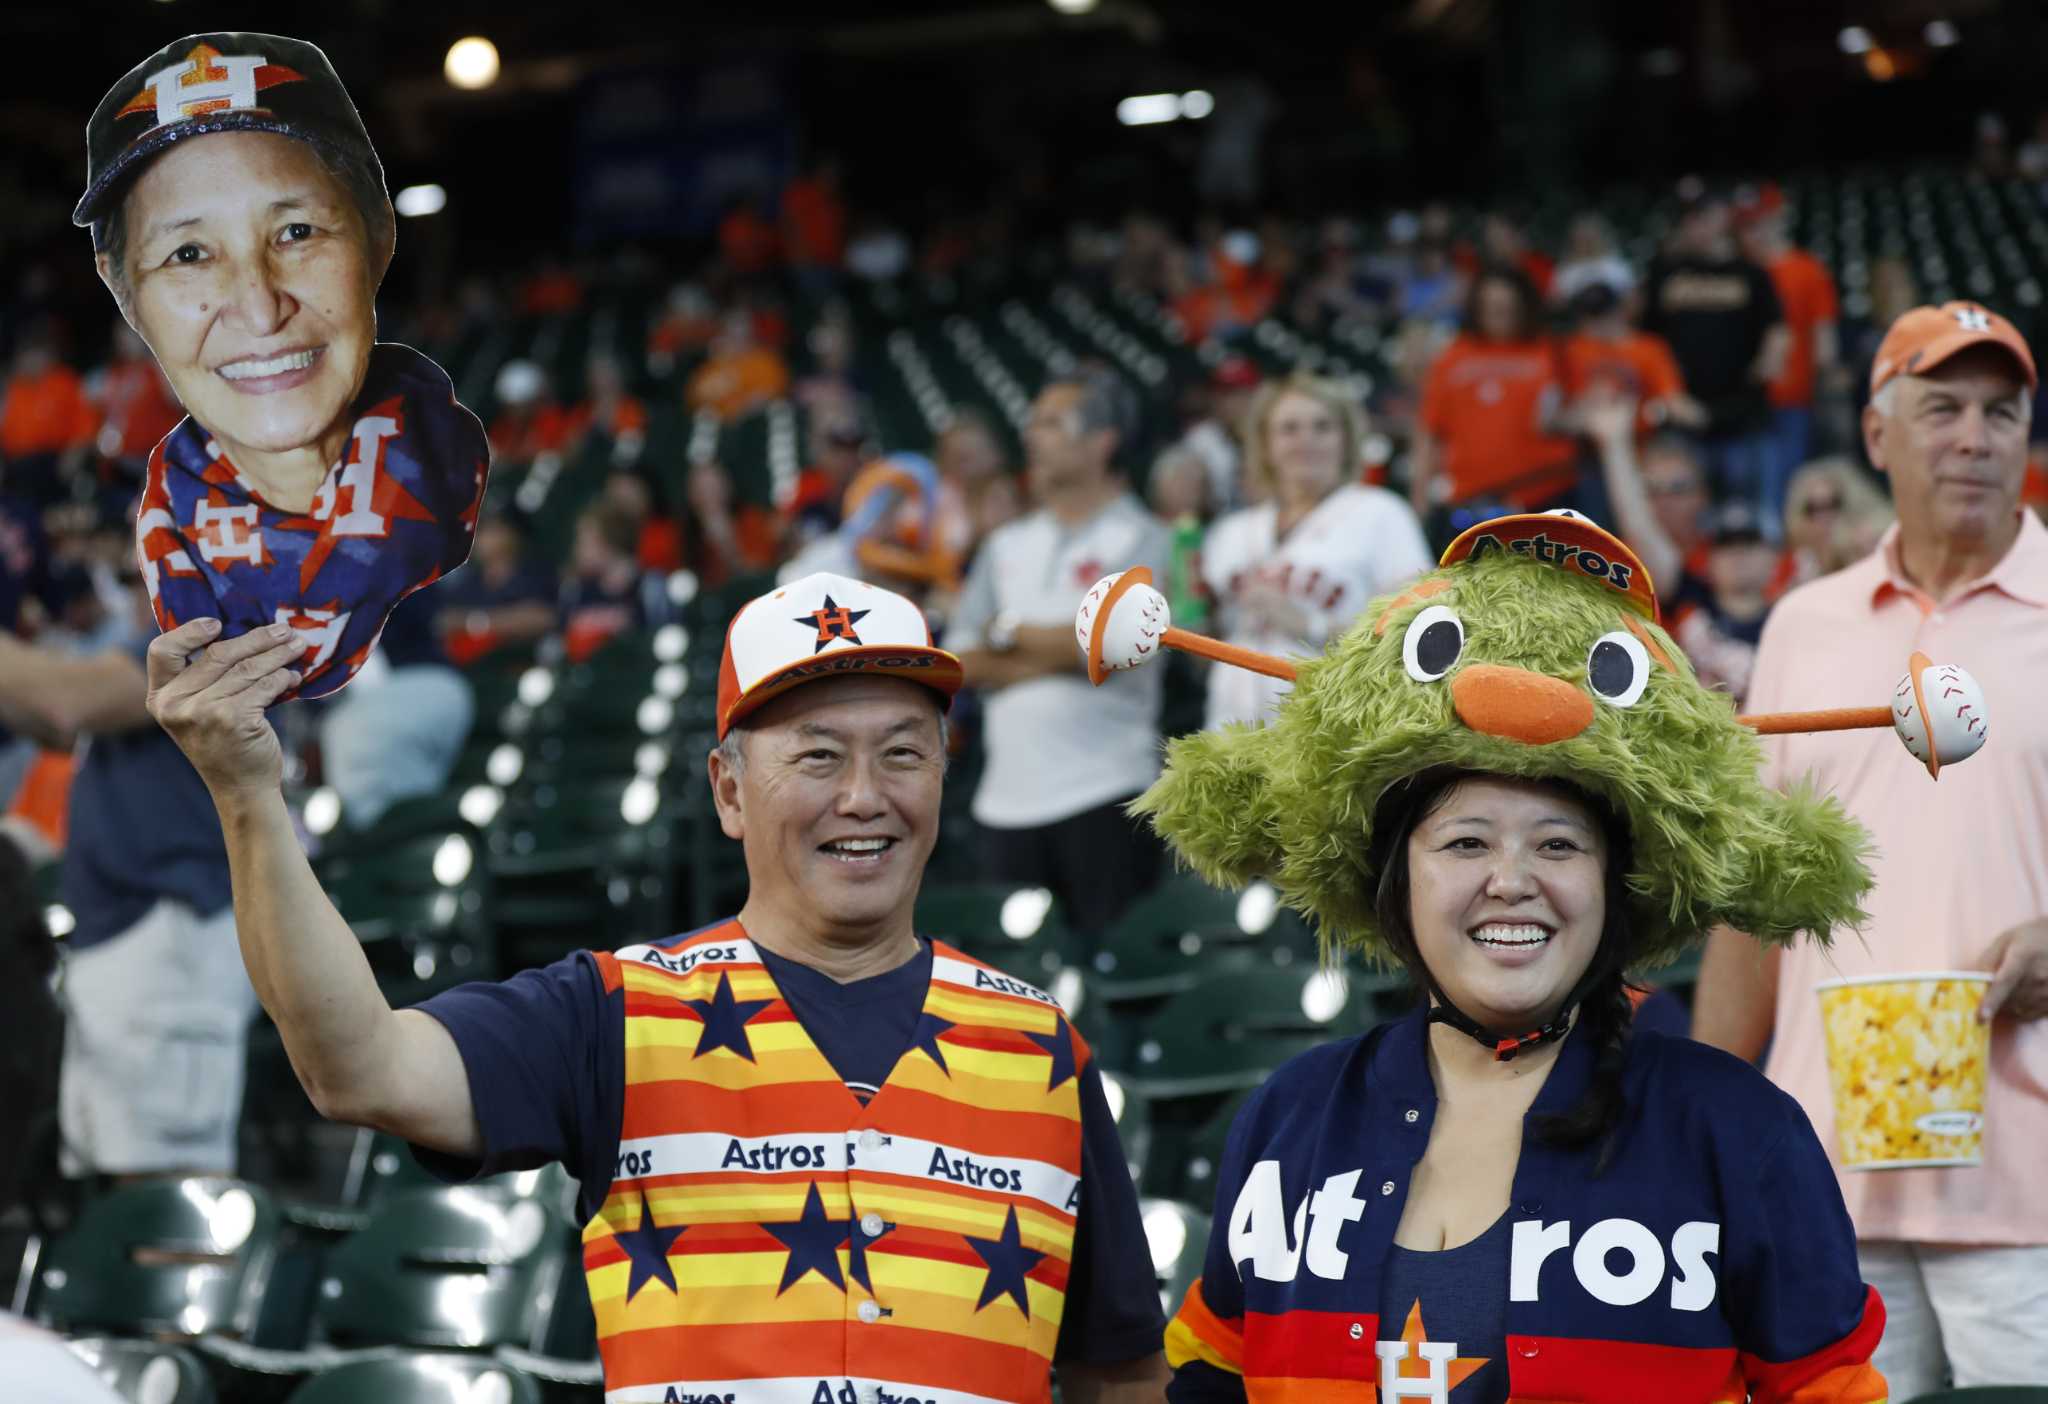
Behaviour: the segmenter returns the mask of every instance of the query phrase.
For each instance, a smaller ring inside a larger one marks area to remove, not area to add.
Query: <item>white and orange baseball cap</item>
[[[1984,344],[1999,346],[2015,358],[2031,391],[2039,386],[2035,363],[2025,339],[2008,319],[1975,302],[1953,301],[1936,306],[1926,305],[1906,311],[1894,321],[1881,342],[1873,364],[1869,391],[1874,397],[1887,382],[1900,374],[1922,374],[1969,347]]]
[[[871,674],[900,677],[935,690],[949,703],[962,684],[964,674],[960,658],[937,647],[922,611],[907,597],[847,576],[819,571],[749,601],[736,615],[727,630],[718,686],[717,731],[721,741],[735,723],[766,702],[799,685],[836,677]]]

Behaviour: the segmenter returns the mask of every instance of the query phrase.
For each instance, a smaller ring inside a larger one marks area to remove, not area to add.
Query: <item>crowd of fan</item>
[[[905,281],[994,284],[1023,266],[1160,308],[1210,371],[1146,408],[1102,366],[1079,370],[1086,431],[1106,430],[1109,481],[1147,501],[1162,530],[1161,569],[1183,624],[1318,644],[1349,618],[1308,625],[1271,571],[1205,572],[1204,548],[1235,514],[1272,502],[1280,539],[1336,490],[1361,485],[1399,500],[1434,548],[1468,522],[1502,510],[1574,507],[1619,530],[1651,567],[1672,629],[1704,675],[1740,698],[1765,615],[1780,592],[1869,552],[1890,516],[1881,479],[1863,467],[1854,418],[1877,336],[1918,294],[1902,261],[1877,261],[1869,316],[1845,322],[1826,266],[1791,243],[1789,212],[1775,187],[1684,188],[1662,242],[1621,243],[1599,214],[1580,214],[1556,249],[1540,247],[1502,211],[1462,224],[1441,204],[1383,222],[1198,219],[1188,233],[1141,212],[1112,227],[1077,223],[1050,262],[1015,251],[1000,219],[940,221],[919,240],[884,224],[854,224],[828,161],[793,180],[773,209],[734,200],[707,261],[674,287],[639,345],[594,349],[575,396],[559,396],[538,364],[514,359],[496,373],[489,426],[496,476],[470,566],[400,608],[382,640],[387,668],[453,678],[502,647],[546,641],[571,661],[667,617],[670,575],[687,570],[701,586],[823,567],[870,575],[916,593],[941,622],[955,614],[990,535],[1046,507],[1060,446],[1027,422],[1005,427],[961,406],[932,444],[879,443],[847,288]],[[0,405],[0,627],[56,651],[89,653],[150,630],[128,526],[147,453],[182,413],[140,339],[117,324],[103,365],[84,371],[65,362],[66,328],[47,317],[17,330]],[[443,346],[514,316],[574,312],[607,276],[660,286],[665,270],[642,254],[603,265],[548,261],[498,283],[477,276],[386,319],[396,339]],[[809,460],[773,502],[746,501],[715,455],[658,463],[647,434],[661,397],[679,395],[687,413],[732,422],[780,400],[800,414]],[[1392,371],[1374,383],[1298,372],[1277,380],[1241,351],[1272,316],[1305,331],[1371,325]],[[61,844],[64,760],[12,739],[0,744],[0,796],[47,844]],[[605,478],[579,509],[562,560],[536,549],[511,485],[568,463]],[[1302,416],[1339,428],[1327,465],[1275,438]],[[458,748],[470,711],[454,697],[440,710]],[[345,736],[346,693],[321,729]],[[387,798],[370,793],[351,812],[371,819]],[[1370,534],[1355,542],[1362,557],[1388,548]],[[1246,716],[1211,703],[1210,723]]]

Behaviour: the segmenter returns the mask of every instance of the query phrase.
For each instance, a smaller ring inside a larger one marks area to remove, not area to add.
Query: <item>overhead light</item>
[[[1866,53],[1874,47],[1874,40],[1869,30],[1861,25],[1852,25],[1844,28],[1839,32],[1837,40],[1838,46],[1843,53],[1853,55]]]
[[[1953,23],[1944,19],[1936,19],[1928,22],[1923,31],[1923,36],[1927,44],[1932,47],[1946,47],[1958,44],[1960,37],[1959,32]]]
[[[495,82],[500,73],[500,59],[495,45],[485,37],[473,36],[459,39],[449,49],[444,62],[444,74],[452,86],[468,90],[484,89]]]
[[[1864,56],[1864,64],[1869,77],[1878,82],[1887,82],[1897,75],[1897,65],[1891,54],[1883,48],[1874,48]]]
[[[445,207],[447,198],[445,189],[436,183],[405,187],[396,194],[393,202],[397,215],[404,217],[421,217],[436,214]]]
[[[1091,12],[1097,8],[1098,0],[1047,0],[1052,8],[1059,13],[1069,15],[1079,15]]]
[[[1179,110],[1181,116],[1190,120],[1202,120],[1214,111],[1214,100],[1212,95],[1204,90],[1192,90],[1180,95]]]
[[[1116,110],[1119,123],[1129,126],[1163,123],[1177,120],[1180,115],[1180,97],[1172,92],[1127,97],[1119,102]]]

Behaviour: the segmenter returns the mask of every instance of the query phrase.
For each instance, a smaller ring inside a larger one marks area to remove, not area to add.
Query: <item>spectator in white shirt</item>
[[[1202,571],[1226,640],[1261,652],[1300,655],[1318,653],[1356,618],[1371,599],[1432,568],[1433,562],[1415,514],[1398,495],[1359,482],[1365,426],[1364,409],[1343,383],[1298,372],[1261,390],[1247,418],[1246,472],[1259,503],[1216,521],[1203,543]],[[1288,684],[1240,669],[1210,669],[1205,725],[1262,721],[1288,689]]]
[[[1088,370],[1048,384],[1035,400],[1024,432],[1028,480],[1038,509],[993,531],[976,557],[944,644],[963,659],[967,680],[984,697],[986,762],[971,811],[986,833],[985,873],[992,879],[1030,883],[1050,888],[1078,932],[1098,936],[1158,875],[1163,850],[1149,828],[1126,817],[1123,806],[1156,779],[1160,766],[1160,669],[1116,673],[1099,690],[1089,685],[1072,622],[1084,593],[1103,575],[1144,564],[1164,579],[1170,551],[1169,531],[1129,491],[1113,460],[1134,435],[1137,410],[1129,388],[1110,371]]]

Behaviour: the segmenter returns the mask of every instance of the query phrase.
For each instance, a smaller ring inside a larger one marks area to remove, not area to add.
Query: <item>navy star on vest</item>
[[[845,1220],[833,1220],[827,1214],[816,1182],[812,1180],[799,1221],[764,1224],[760,1226],[786,1246],[788,1254],[778,1290],[778,1296],[811,1271],[816,1271],[827,1281],[844,1292],[846,1284],[837,1259],[837,1249],[848,1241],[852,1226]],[[861,1272],[865,1275],[864,1258]]]
[[[428,358],[401,344],[374,345],[347,442],[306,513],[289,513],[264,501],[203,425],[187,417],[151,453],[136,530],[142,569],[160,630],[168,631],[197,617],[219,617],[226,639],[278,622],[290,623],[307,643],[300,686],[286,697],[320,698],[344,686],[367,659],[392,609],[407,595],[467,560],[488,469],[488,445],[481,422],[455,400],[450,378]]]
[[[729,976],[722,974],[711,1000],[680,1000],[703,1019],[703,1030],[692,1054],[693,1060],[718,1048],[728,1048],[751,1062],[756,1060],[745,1027],[748,1021],[775,1000],[738,1001],[734,996]]]
[[[984,1309],[999,1296],[1008,1295],[1028,1319],[1030,1313],[1024,1276],[1045,1256],[1044,1252],[1023,1248],[1016,1209],[1013,1203],[1009,1208],[1000,1240],[986,1240],[966,1235],[966,1240],[987,1266],[988,1273],[976,1310]]]
[[[675,1241],[689,1228],[686,1224],[663,1230],[655,1225],[652,1209],[643,1190],[641,1197],[641,1214],[638,1226],[631,1230],[618,1232],[615,1240],[626,1253],[631,1263],[627,1293],[628,1302],[649,1281],[658,1280],[674,1294],[677,1284],[671,1267],[667,1260]]]
[[[1056,1020],[1055,1028],[1048,1034],[1026,1032],[1024,1036],[1045,1050],[1051,1059],[1047,1091],[1052,1090],[1075,1075],[1072,1035],[1065,1018]]]

